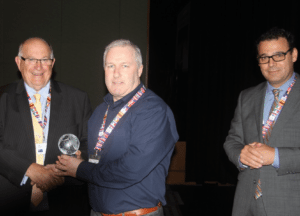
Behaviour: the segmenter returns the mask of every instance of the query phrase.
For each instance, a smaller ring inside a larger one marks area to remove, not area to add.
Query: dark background
[[[229,1],[167,0],[151,0],[150,19],[149,87],[159,94],[171,107],[175,115],[180,136],[180,140],[187,142],[186,169],[186,181],[194,181],[201,184],[207,181],[216,181],[223,184],[227,183],[236,184],[237,170],[228,159],[223,149],[223,144],[227,135],[237,102],[238,95],[241,90],[258,84],[264,80],[256,61],[255,41],[262,33],[275,26],[291,31],[296,35],[296,44],[300,39],[299,14],[297,1],[283,1],[279,3],[262,0],[251,0],[247,1],[233,0]],[[299,71],[298,63],[295,63],[295,71]]]
[[[175,0],[90,0],[86,1],[76,0],[54,0],[50,1],[30,0],[0,0],[0,87],[19,78],[14,58],[17,54],[19,44],[28,37],[38,36],[47,40],[53,45],[56,61],[54,69],[55,79],[76,87],[88,92],[94,109],[101,101],[106,92],[102,62],[102,57],[105,45],[118,38],[130,39],[140,47],[143,55],[144,69],[142,81],[167,102],[174,112],[181,141],[187,142],[186,168],[186,182],[192,181],[201,184],[206,181],[236,184],[237,170],[228,160],[223,149],[223,144],[227,135],[236,104],[239,92],[244,89],[264,81],[256,61],[256,52],[254,43],[258,36],[270,28],[276,26],[287,29],[296,35],[296,39],[300,40],[299,15],[296,1],[285,1],[280,4],[264,0],[255,0],[243,1],[237,0],[223,1]],[[296,62],[295,71],[300,67]]]
[[[30,37],[41,37],[52,44],[56,61],[54,67],[54,79],[76,87],[87,92],[94,109],[102,100],[103,96],[107,93],[104,81],[104,73],[102,61],[104,49],[111,41],[121,38],[129,39],[140,47],[143,55],[143,62],[146,62],[147,52],[147,28],[148,4],[147,0],[111,0],[109,1],[101,0],[0,0],[0,86],[11,82],[19,78],[18,68],[15,63],[14,59],[18,52],[18,48],[21,42]],[[147,67],[141,77],[144,81],[147,73]]]

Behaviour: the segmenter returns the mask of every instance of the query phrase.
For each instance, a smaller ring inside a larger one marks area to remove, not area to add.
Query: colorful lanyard
[[[28,93],[27,94],[28,99],[29,103],[29,105],[31,112],[35,117],[42,128],[43,130],[46,127],[47,123],[47,119],[46,115],[49,105],[50,107],[51,97],[51,87],[50,85],[49,92],[47,98],[47,100],[45,108],[44,117],[44,121],[43,123],[42,118],[39,114],[35,106],[34,105],[34,104]]]
[[[96,150],[96,155],[98,150],[101,151],[104,143],[109,136],[112,132],[119,121],[125,114],[129,109],[130,107],[134,105],[139,98],[144,94],[146,90],[145,86],[142,86],[142,87],[133,97],[119,112],[107,128],[105,132],[104,133],[104,129],[108,112],[109,108],[109,105],[105,113],[103,120],[103,122],[99,131],[98,138],[98,140],[94,149]]]
[[[293,81],[290,85],[285,93],[280,100],[278,104],[273,111],[269,117],[266,123],[266,124],[263,125],[262,130],[262,134],[263,138],[265,138],[268,131],[273,124],[276,118],[280,113],[284,105],[291,90],[296,81],[297,78],[296,75]]]

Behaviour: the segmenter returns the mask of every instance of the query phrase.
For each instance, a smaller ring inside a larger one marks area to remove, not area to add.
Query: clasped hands
[[[260,143],[256,142],[254,142],[250,144],[245,146],[242,150],[240,156],[240,162],[250,167],[251,169],[260,168],[264,165],[269,165],[273,164],[275,155],[275,149],[265,144]]]
[[[49,164],[45,166],[37,164],[38,163],[34,163],[32,164],[31,164],[26,173],[26,175],[30,178],[32,187],[34,185],[42,191],[42,192],[49,191],[64,183],[64,177],[58,176],[57,174],[60,170],[56,169],[54,164]]]
[[[65,179],[64,180],[64,176],[71,176],[76,177],[76,173],[78,165],[83,161],[81,158],[81,152],[79,151],[77,152],[76,153],[76,159],[75,157],[71,157],[66,155],[58,156],[59,161],[56,161],[56,164],[49,164],[45,166],[41,165],[35,163],[31,164],[26,173],[26,174],[31,180],[31,186],[36,185],[36,187],[40,189],[42,192],[49,191],[64,183]],[[74,171],[75,168],[75,173]]]

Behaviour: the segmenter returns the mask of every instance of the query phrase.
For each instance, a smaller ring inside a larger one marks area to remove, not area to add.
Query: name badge
[[[36,144],[36,152],[37,162],[38,164],[42,164],[43,165],[45,157],[46,151],[47,143],[38,143],[40,144]]]
[[[37,154],[41,154],[45,155],[46,153],[46,145],[47,147],[46,143],[39,143],[41,144],[36,144],[36,148]]]
[[[100,158],[102,156],[95,154],[90,154],[89,157],[89,161],[87,161],[91,163],[98,164],[100,160]]]

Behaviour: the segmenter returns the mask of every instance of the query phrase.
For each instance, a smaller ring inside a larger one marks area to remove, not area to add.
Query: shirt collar
[[[279,89],[281,90],[280,93],[285,92],[286,92],[288,88],[293,81],[295,77],[295,72],[293,72],[293,74],[290,79],[283,84],[283,85],[278,88],[274,88],[268,81],[267,84],[267,88],[266,92],[267,94],[272,93],[272,90],[275,89]]]
[[[47,96],[49,92],[50,85],[50,81],[45,85],[47,86],[45,86],[38,92],[42,97],[47,98]],[[24,81],[25,88],[27,92],[32,99],[33,95],[37,93],[36,90],[31,87]]]
[[[142,81],[134,90],[122,98],[115,102],[113,101],[113,97],[109,92],[104,98],[104,102],[108,105],[114,108],[124,104],[128,102],[136,93],[143,85]]]

